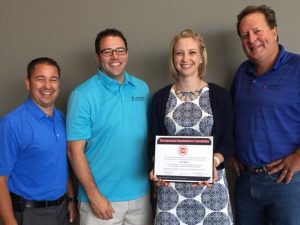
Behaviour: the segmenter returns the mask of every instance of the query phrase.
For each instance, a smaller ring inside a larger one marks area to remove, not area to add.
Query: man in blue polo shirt
[[[68,102],[67,123],[68,154],[73,169],[80,183],[79,191],[80,209],[80,220],[82,225],[116,224],[123,225],[146,225],[151,223],[151,211],[149,199],[149,184],[147,172],[147,114],[150,96],[149,88],[145,82],[129,74],[125,71],[128,59],[127,41],[120,31],[113,29],[106,29],[98,34],[95,42],[96,58],[100,68],[95,75],[75,88],[71,94]]]
[[[269,6],[247,6],[238,16],[237,30],[240,37],[243,49],[248,59],[239,68],[236,73],[232,89],[236,120],[236,145],[237,159],[233,161],[234,167],[239,176],[236,183],[236,207],[237,225],[264,225],[268,224],[277,225],[298,225],[300,220],[300,86],[300,56],[286,51],[283,46],[278,44],[278,33],[275,13]]]
[[[54,104],[60,90],[60,68],[54,59],[43,57],[32,60],[28,65],[27,72],[26,87],[29,93],[29,98],[22,104],[3,118],[0,123],[0,217],[4,225],[67,225],[67,220],[68,206],[70,211],[70,220],[73,221],[76,213],[76,207],[74,201],[67,203],[65,193],[67,192],[69,197],[74,197],[74,193],[70,181],[67,187],[68,175],[68,167],[66,147],[65,120],[63,114],[55,108]]]

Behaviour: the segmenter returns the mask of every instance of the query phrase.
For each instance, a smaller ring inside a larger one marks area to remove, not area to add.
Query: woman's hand
[[[206,186],[210,188],[216,181],[217,179],[218,181],[218,174],[217,167],[224,161],[224,157],[219,153],[215,153],[214,156],[214,164],[213,177],[212,181],[202,181],[197,183],[193,183],[193,187],[200,186]]]

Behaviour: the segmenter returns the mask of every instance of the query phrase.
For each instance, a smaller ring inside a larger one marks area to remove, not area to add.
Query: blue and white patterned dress
[[[225,169],[218,170],[218,179],[211,188],[200,186],[192,187],[192,183],[176,182],[171,182],[170,186],[159,186],[157,189],[157,204],[155,224],[158,225],[207,225],[232,225],[233,223],[230,199],[226,178]],[[165,123],[169,135],[178,136],[210,136],[213,125],[213,119],[209,96],[209,88],[207,87],[200,90],[196,99],[189,101],[181,101],[176,95],[174,89],[171,89],[166,108]]]

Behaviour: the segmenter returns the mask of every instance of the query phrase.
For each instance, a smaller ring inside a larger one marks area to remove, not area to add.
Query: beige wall
[[[21,103],[27,96],[24,85],[27,64],[31,59],[41,56],[49,56],[55,58],[62,67],[62,92],[57,104],[64,112],[67,99],[70,92],[75,86],[95,72],[97,67],[93,57],[94,51],[93,45],[96,34],[101,30],[107,27],[114,27],[122,30],[128,39],[129,45],[129,60],[128,71],[147,81],[153,92],[173,80],[168,73],[168,48],[171,38],[177,33],[185,28],[191,28],[202,33],[207,43],[209,64],[206,79],[228,88],[232,80],[233,72],[244,58],[235,29],[236,14],[246,5],[265,3],[271,5],[278,13],[280,40],[290,50],[299,52],[300,32],[293,27],[298,27],[300,2],[290,0],[284,1],[251,1],[229,0],[225,1],[215,0],[110,0],[53,0],[49,1],[41,0],[12,0],[6,1],[2,0],[0,6],[0,52],[1,56],[0,67],[0,117]]]
[[[300,2],[291,0],[253,1],[231,0],[139,0],[44,0],[0,0],[0,52],[1,56],[0,65],[0,117],[24,101],[27,95],[24,86],[27,64],[31,59],[41,56],[47,56],[52,57],[58,61],[62,68],[62,91],[57,106],[65,112],[67,98],[70,92],[75,86],[96,72],[97,66],[94,60],[94,38],[99,31],[108,27],[113,27],[123,31],[128,40],[129,46],[129,60],[128,71],[147,81],[152,92],[172,81],[168,71],[168,49],[170,41],[175,34],[186,28],[191,28],[202,33],[207,43],[208,55],[208,68],[206,80],[228,88],[232,80],[234,72],[239,64],[245,59],[235,29],[236,16],[241,9],[250,4],[267,4],[276,9],[279,29],[280,42],[284,44],[287,49],[296,52],[300,52],[300,33],[298,29]]]

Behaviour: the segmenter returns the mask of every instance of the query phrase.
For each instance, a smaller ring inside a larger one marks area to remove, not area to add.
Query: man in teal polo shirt
[[[150,90],[145,82],[125,72],[128,60],[127,42],[124,36],[120,31],[113,29],[106,29],[98,34],[95,41],[96,58],[99,65],[99,69],[96,74],[73,90],[70,96],[68,104],[67,122],[68,155],[75,173],[80,183],[79,191],[80,211],[80,222],[85,225],[108,224],[132,225],[151,224],[151,210],[149,198],[149,184],[147,172],[147,139],[148,133],[147,114],[150,97]]]

